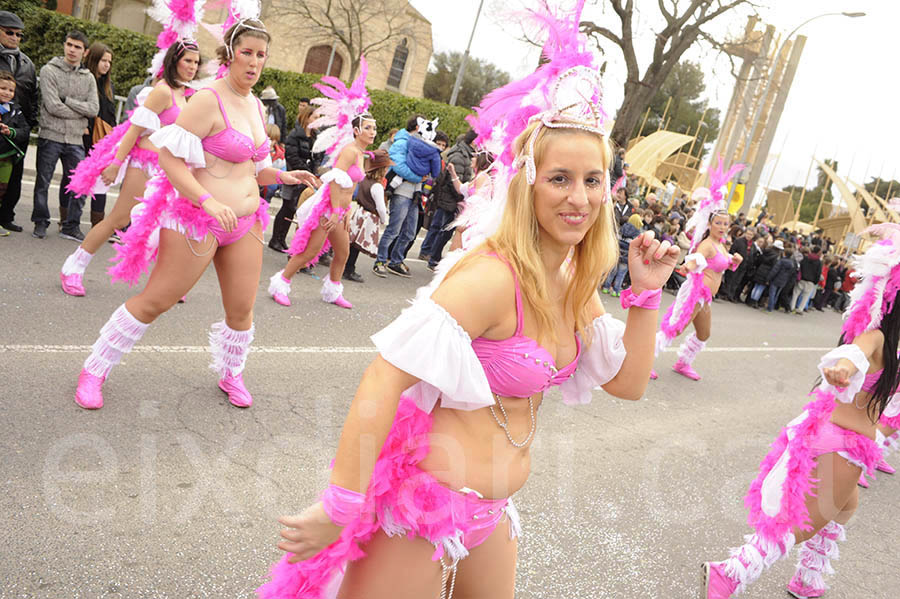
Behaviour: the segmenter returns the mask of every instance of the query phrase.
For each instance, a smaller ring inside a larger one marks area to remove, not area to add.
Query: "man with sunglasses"
[[[15,13],[0,10],[0,70],[8,70],[13,74],[16,80],[15,102],[20,106],[30,127],[34,129],[38,123],[37,82],[35,66],[28,56],[18,48],[24,37],[24,23]],[[25,162],[24,158],[14,164],[6,192],[0,201],[0,227],[13,232],[22,232],[22,227],[14,223],[14,209],[21,195],[21,184]]]

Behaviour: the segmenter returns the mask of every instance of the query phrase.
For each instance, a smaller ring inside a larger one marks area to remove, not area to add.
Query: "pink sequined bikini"
[[[575,372],[581,352],[581,342],[579,336],[575,336],[577,350],[575,358],[561,369],[557,369],[555,361],[548,351],[533,339],[522,334],[524,320],[520,285],[515,272],[505,259],[496,254],[488,254],[498,258],[509,266],[514,275],[517,324],[514,334],[510,337],[502,340],[494,340],[481,337],[472,340],[472,348],[483,368],[491,389],[497,395],[508,397],[525,398],[547,390],[552,386],[561,384]]]
[[[220,159],[234,163],[241,163],[249,161],[262,162],[270,153],[270,143],[268,137],[256,147],[252,138],[244,134],[232,127],[220,97],[214,89],[208,88],[216,97],[222,115],[226,125],[225,129],[202,139],[202,146],[205,151]],[[258,105],[260,116],[265,128],[265,120],[263,116],[261,107]]]
[[[715,256],[708,261],[707,267],[715,272],[720,273],[724,272],[730,266],[732,261],[731,257],[726,254],[721,252],[717,249]]]

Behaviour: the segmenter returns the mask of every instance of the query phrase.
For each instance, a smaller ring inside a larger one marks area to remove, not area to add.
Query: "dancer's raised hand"
[[[833,366],[823,368],[823,375],[827,383],[833,386],[844,388],[850,386],[850,378],[857,370],[853,363],[845,359],[841,359]]]
[[[639,235],[629,243],[628,265],[634,293],[638,294],[644,290],[661,288],[669,278],[676,264],[680,251],[677,246],[673,246],[667,241],[656,240],[653,231],[648,231]]]
[[[325,511],[322,502],[318,502],[306,508],[300,515],[280,517],[277,521],[287,527],[280,532],[282,539],[277,545],[279,549],[293,554],[288,561],[293,564],[311,557],[338,539],[342,530],[340,526],[334,524]]]

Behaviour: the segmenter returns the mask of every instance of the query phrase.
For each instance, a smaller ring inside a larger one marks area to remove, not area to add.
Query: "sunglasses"
[[[19,38],[20,39],[24,39],[25,35],[23,31],[4,30],[4,33],[8,36],[12,37],[14,36]]]

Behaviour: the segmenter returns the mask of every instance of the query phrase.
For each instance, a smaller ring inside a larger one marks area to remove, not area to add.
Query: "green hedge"
[[[447,133],[452,141],[469,128],[464,119],[471,112],[466,109],[425,99],[409,97],[392,91],[369,89],[372,102],[371,112],[378,122],[378,135],[376,139],[376,145],[380,144],[392,128],[404,128],[408,117],[415,113],[421,113],[430,119],[439,118],[439,129]],[[255,90],[258,94],[267,86],[271,85],[279,95],[279,102],[285,106],[289,123],[294,123],[299,99],[305,97],[312,98],[322,95],[312,86],[319,81],[321,76],[316,74],[287,72],[274,69],[265,69]]]
[[[8,0],[3,8],[19,15],[26,24],[26,37],[21,49],[32,59],[38,70],[53,57],[61,55],[65,35],[69,30],[78,29],[84,32],[91,41],[101,41],[110,47],[114,55],[112,73],[116,94],[126,95],[131,86],[141,83],[147,75],[147,69],[156,51],[155,40],[147,36],[109,25],[78,19],[37,6],[34,0]],[[431,119],[436,117],[440,119],[439,128],[450,136],[451,143],[469,128],[464,118],[471,112],[466,109],[430,100],[408,97],[398,93],[384,90],[370,90],[372,105],[371,111],[378,123],[379,134],[376,140],[376,145],[381,143],[391,128],[404,128],[409,115],[420,113]],[[265,69],[255,90],[257,94],[270,84],[280,96],[280,101],[286,108],[289,123],[294,123],[299,98],[320,96],[312,85],[320,80],[320,75]]]

